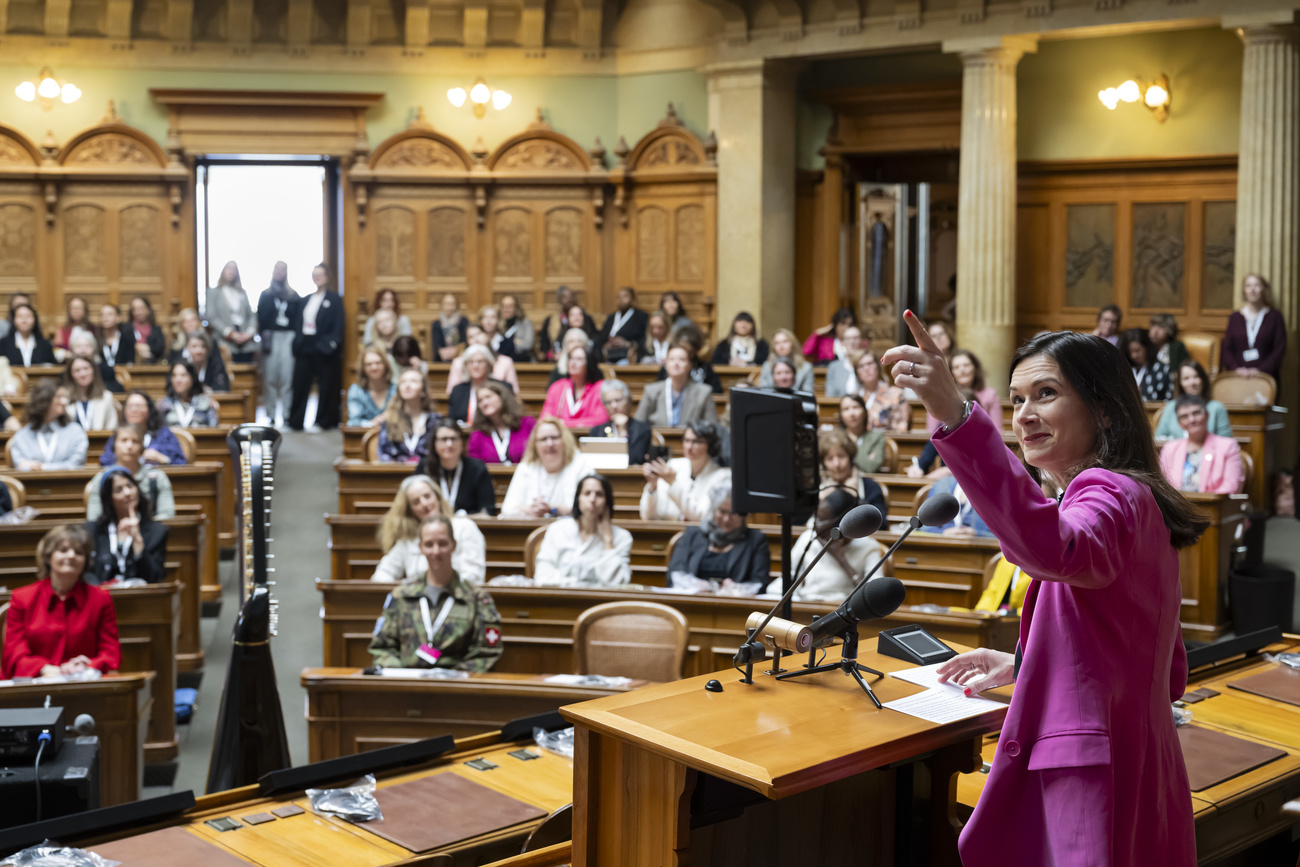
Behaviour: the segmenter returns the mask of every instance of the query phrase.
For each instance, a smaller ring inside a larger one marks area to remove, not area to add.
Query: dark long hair
[[[1133,328],[1124,331],[1118,345],[1131,369],[1136,367],[1131,360],[1129,349],[1132,343],[1138,343],[1143,347],[1146,355],[1146,365],[1148,369],[1156,360],[1156,350],[1145,329]]]
[[[190,361],[179,360],[168,366],[168,375],[165,390],[167,396],[175,399],[179,398],[174,389],[171,375],[178,366],[183,367],[191,379],[191,385],[186,400],[192,403],[197,395],[202,393],[202,387],[199,381],[196,368]]]
[[[133,396],[139,396],[144,399],[147,407],[147,416],[144,433],[152,433],[157,431],[160,427],[159,415],[157,411],[155,403],[150,395],[145,391],[138,389],[134,389],[128,393],[123,401],[123,406]],[[170,374],[167,379],[170,381]]]
[[[106,533],[109,524],[116,525],[120,518],[117,514],[112,496],[113,480],[120,475],[136,488],[138,496],[137,514],[142,528],[153,521],[150,505],[138,483],[128,468],[120,465],[115,465],[106,469],[101,478],[100,486],[101,514],[96,521],[96,533]]]
[[[613,517],[614,499],[611,481],[602,474],[592,473],[583,477],[577,485],[571,514],[575,521],[580,520],[581,516],[580,504],[582,490],[588,480],[596,480],[600,485],[605,495],[605,517],[612,521]]]
[[[1126,356],[1104,339],[1088,334],[1062,331],[1039,335],[1020,347],[1011,363],[1010,374],[1026,359],[1043,355],[1055,362],[1070,385],[1081,397],[1091,414],[1097,434],[1092,458],[1072,471],[1073,475],[1091,467],[1098,467],[1127,476],[1150,490],[1170,531],[1172,546],[1180,549],[1194,544],[1209,525],[1186,498],[1166,480],[1162,474],[1152,432],[1139,391]],[[1035,481],[1042,481],[1037,468],[1028,467]]]

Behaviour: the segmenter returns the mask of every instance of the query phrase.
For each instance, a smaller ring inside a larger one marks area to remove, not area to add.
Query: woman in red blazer
[[[102,673],[115,670],[120,666],[121,654],[113,602],[107,590],[86,584],[83,579],[93,548],[90,536],[82,526],[66,525],[48,532],[37,547],[38,582],[16,589],[7,615],[0,678],[33,677],[80,673],[94,668]]]

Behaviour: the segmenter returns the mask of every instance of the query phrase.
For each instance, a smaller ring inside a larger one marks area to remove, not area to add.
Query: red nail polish
[[[969,688],[964,688],[964,694],[969,697],[973,694]]]

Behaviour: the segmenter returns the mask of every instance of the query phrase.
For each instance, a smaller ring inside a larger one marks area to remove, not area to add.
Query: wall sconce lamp
[[[61,83],[55,79],[52,70],[48,67],[44,67],[35,81],[26,80],[15,88],[16,96],[26,102],[33,102],[39,98],[45,112],[52,109],[56,98],[67,104],[74,102],[82,95],[80,89],[70,82]]]
[[[1171,92],[1167,75],[1162,73],[1156,80],[1142,84],[1134,79],[1127,80],[1117,87],[1111,87],[1097,93],[1100,100],[1109,110],[1114,110],[1120,102],[1132,103],[1140,101],[1155,114],[1157,120],[1162,123],[1166,121],[1171,101]]]
[[[453,106],[459,108],[463,106],[468,98],[471,104],[475,117],[482,119],[485,115],[488,102],[498,111],[507,108],[512,100],[512,96],[504,90],[491,90],[482,78],[478,78],[468,92],[464,88],[458,87],[450,89],[447,93],[447,97]]]

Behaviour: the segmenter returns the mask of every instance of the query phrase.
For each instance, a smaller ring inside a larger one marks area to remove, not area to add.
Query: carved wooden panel
[[[156,158],[136,139],[121,133],[109,133],[91,137],[74,148],[63,161],[65,165],[137,165],[143,167],[158,165]]]
[[[499,278],[526,278],[531,276],[531,215],[527,209],[513,207],[499,210],[494,221],[493,242],[494,275]]]
[[[160,252],[160,235],[162,228],[162,218],[157,208],[149,205],[133,205],[122,209],[119,215],[119,236],[120,276],[125,277],[145,278],[162,276]]]
[[[426,138],[410,138],[391,147],[378,158],[374,168],[404,168],[425,169],[440,168],[452,170],[459,170],[465,168],[463,161],[452,149],[442,142]]]
[[[1235,254],[1235,233],[1237,209],[1235,201],[1205,202],[1203,212],[1203,283],[1201,305],[1203,310],[1210,311],[1230,312],[1233,306]]]
[[[107,278],[104,259],[104,209],[96,205],[80,204],[68,208],[63,212],[64,235],[64,275],[70,278]]]
[[[466,226],[468,217],[464,209],[453,207],[440,207],[430,211],[428,215],[428,275],[432,278],[444,278],[449,277],[464,278],[466,274]]]
[[[36,273],[36,235],[38,228],[38,217],[33,207],[17,203],[0,204],[0,277],[34,277]]]
[[[1144,309],[1184,308],[1184,258],[1186,242],[1186,204],[1181,202],[1168,203],[1135,203],[1132,210],[1133,237],[1132,242],[1133,274],[1132,303],[1135,308]]]
[[[1112,302],[1114,295],[1114,269],[1116,208],[1114,204],[1070,204],[1066,209],[1065,305],[1071,307],[1097,308]]]
[[[669,257],[668,214],[663,208],[656,206],[647,206],[638,210],[637,263],[637,272],[638,283],[662,283],[667,281]]]
[[[581,214],[576,208],[562,207],[549,211],[545,217],[546,256],[545,263],[545,274],[547,278],[580,278],[583,272],[582,265],[582,237]]]
[[[0,132],[0,165],[27,166],[37,165],[37,161],[29,151],[17,140]]]
[[[378,277],[413,277],[415,273],[413,257],[415,216],[411,209],[397,206],[380,208],[376,213],[375,224],[376,241],[375,272]]]
[[[496,162],[494,167],[499,170],[514,171],[581,171],[584,167],[571,150],[558,143],[544,139],[532,139],[515,144],[502,153]]]
[[[704,279],[706,271],[704,244],[705,229],[703,206],[696,204],[687,204],[676,208],[674,239],[676,251],[676,280],[682,283],[699,283]]]

